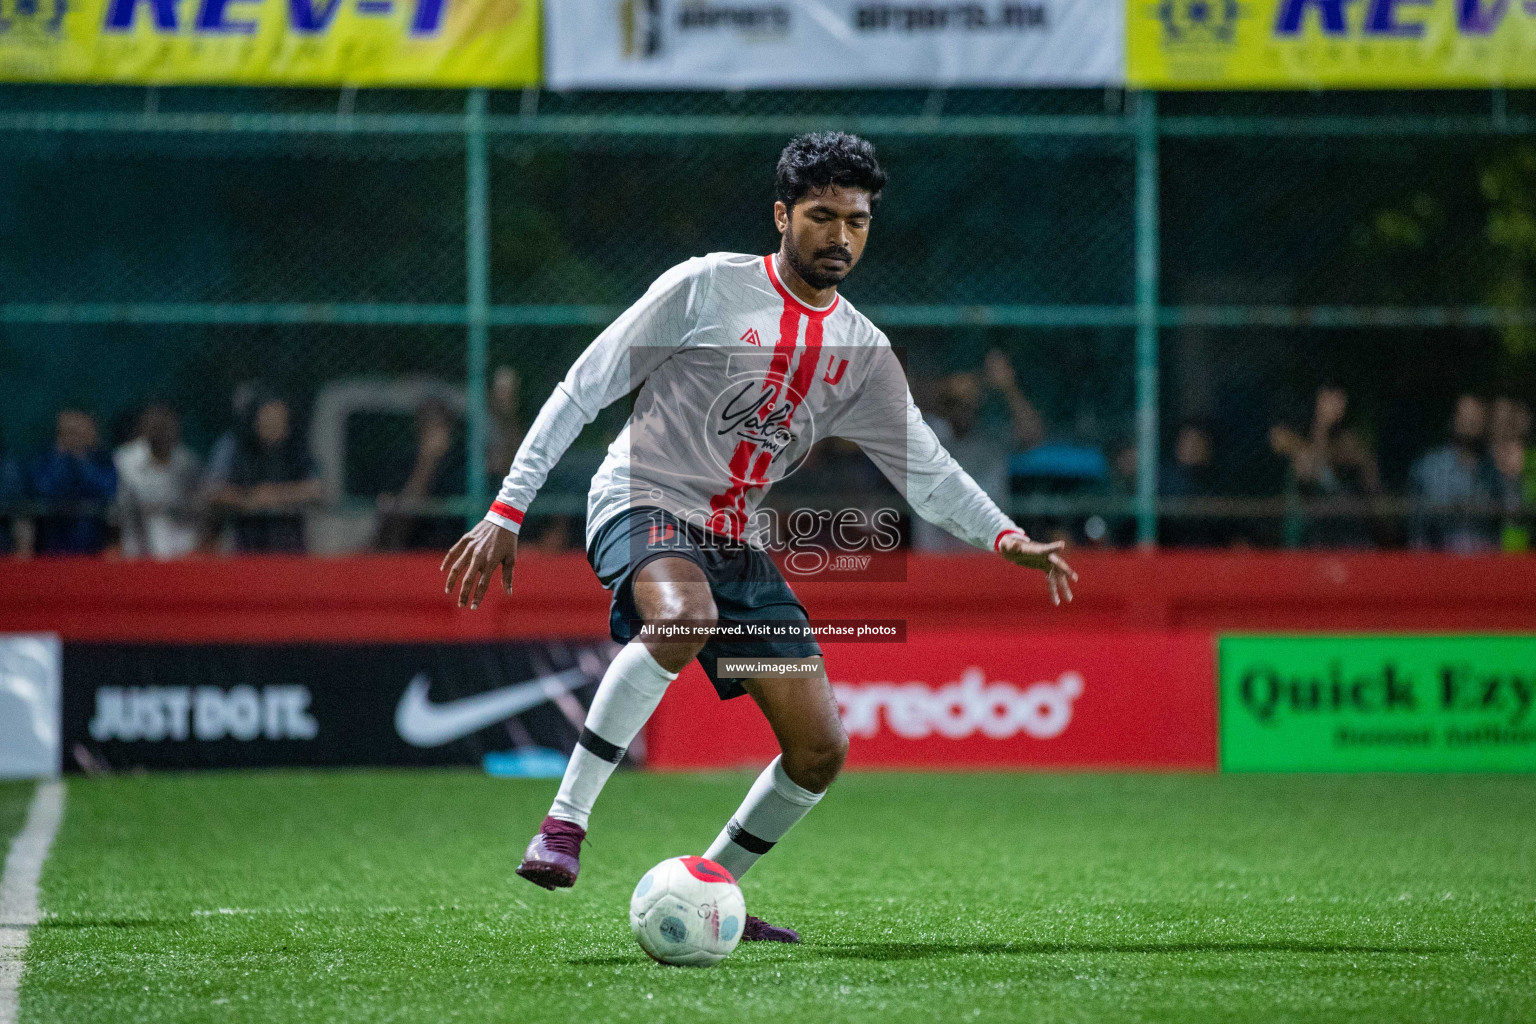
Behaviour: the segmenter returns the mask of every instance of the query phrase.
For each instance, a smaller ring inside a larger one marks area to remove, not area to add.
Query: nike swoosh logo
[[[446,703],[432,704],[427,697],[431,679],[421,671],[411,680],[396,709],[395,726],[400,737],[413,746],[426,748],[443,745],[474,733],[561,695],[590,681],[590,677],[583,669],[575,668]]]

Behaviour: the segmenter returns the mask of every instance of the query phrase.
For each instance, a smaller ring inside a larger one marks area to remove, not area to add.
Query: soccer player
[[[825,670],[811,677],[722,678],[716,670],[719,657],[812,657],[820,654],[802,605],[763,548],[768,531],[756,506],[819,436],[839,436],[858,443],[923,518],[1018,565],[1045,572],[1052,601],[1071,600],[1075,575],[1060,555],[1064,544],[1031,542],[943,448],[920,416],[885,335],[838,294],[838,287],[859,261],[886,178],[868,141],[843,133],[816,133],[791,139],[778,160],[774,217],[782,245],[769,257],[719,253],[688,260],[666,272],[583,353],[539,411],[487,516],[455,544],[442,562],[447,590],[461,607],[478,608],[498,567],[510,596],[520,523],[538,489],[581,429],[609,404],[639,387],[635,408],[595,477],[589,495],[586,533],[587,559],[612,598],[610,631],[622,648],[606,670],[553,804],[516,873],[550,889],[574,885],[591,809],[608,778],[679,672],[696,657],[723,699],[751,695],[782,746],[705,855],[739,878],[820,801],[843,765],[848,743]],[[795,623],[800,639],[742,640],[740,623]],[[798,933],[749,917],[743,939],[798,942]]]

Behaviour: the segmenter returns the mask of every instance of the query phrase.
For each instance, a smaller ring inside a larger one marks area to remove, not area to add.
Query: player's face
[[[823,191],[809,193],[788,210],[781,202],[775,204],[775,220],[783,238],[783,254],[793,268],[808,285],[818,289],[834,287],[844,279],[860,259],[867,240],[871,218],[870,195],[864,190],[833,186]]]

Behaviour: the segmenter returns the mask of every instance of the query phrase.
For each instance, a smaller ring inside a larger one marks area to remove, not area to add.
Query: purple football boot
[[[748,914],[741,941],[764,941],[790,943],[802,942],[799,933],[792,929],[774,926],[757,917]]]
[[[574,885],[580,870],[580,847],[587,831],[576,824],[552,817],[546,817],[528,846],[523,861],[516,870],[516,874],[546,889],[567,888]]]

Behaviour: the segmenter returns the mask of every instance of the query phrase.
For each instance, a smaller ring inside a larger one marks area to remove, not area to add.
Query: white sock
[[[629,642],[611,662],[599,686],[549,815],[586,828],[594,802],[632,741],[656,708],[667,688],[678,675],[663,668],[639,640]]]
[[[819,802],[825,794],[811,792],[794,783],[783,770],[780,757],[776,757],[755,781],[743,803],[706,853],[706,858],[721,864],[739,881],[744,873]]]

